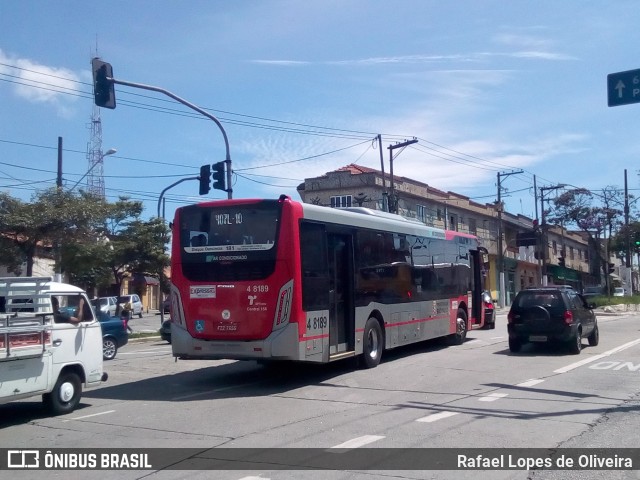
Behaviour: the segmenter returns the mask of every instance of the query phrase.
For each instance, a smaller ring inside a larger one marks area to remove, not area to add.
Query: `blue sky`
[[[390,144],[415,137],[420,141],[394,157],[394,174],[414,178],[441,190],[458,192],[482,203],[495,202],[497,173],[523,169],[524,173],[503,178],[503,196],[509,212],[534,216],[533,175],[539,187],[562,183],[598,190],[611,184],[622,189],[627,168],[631,193],[639,190],[637,125],[640,117],[640,105],[607,107],[606,74],[640,68],[637,50],[639,12],[637,1],[479,1],[384,0],[141,1],[0,1],[0,189],[27,200],[36,189],[55,185],[58,137],[63,137],[63,174],[66,187],[85,187],[92,106],[90,59],[96,54],[112,65],[116,79],[162,87],[210,112],[220,120],[228,135],[234,171],[234,197],[276,197],[284,192],[299,200],[295,187],[304,180],[352,163],[380,169],[380,155],[372,140],[381,133],[387,170]],[[225,147],[217,125],[160,94],[116,85],[117,109],[100,109],[103,152],[115,147],[117,153],[104,158],[105,195],[113,201],[121,194],[144,201],[146,216],[155,216],[159,192],[181,178],[198,175],[200,165],[225,160]],[[184,182],[167,192],[166,217],[172,217],[175,207],[207,198],[227,198],[224,192],[212,190],[206,197],[199,197],[197,181]]]

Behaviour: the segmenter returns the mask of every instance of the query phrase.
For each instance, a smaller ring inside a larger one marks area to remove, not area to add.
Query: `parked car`
[[[616,287],[615,289],[614,287],[613,296],[616,297],[621,297],[625,296],[625,291],[623,287]]]
[[[495,311],[495,306],[491,296],[490,292],[485,290],[482,296],[483,300],[484,314],[485,321],[484,328],[487,329],[495,329],[495,322],[496,318]]]
[[[124,308],[125,304],[130,303],[132,307],[132,315],[137,315],[142,319],[143,310],[143,306],[139,296],[136,294],[132,294],[128,295],[122,295],[118,297],[118,304],[122,310]]]
[[[91,300],[91,304],[96,312],[101,311],[106,313],[110,316],[116,316],[118,304],[117,303],[117,297],[100,297]]]
[[[126,318],[118,316],[109,316],[106,312],[98,311],[96,315],[102,327],[103,341],[103,356],[104,360],[110,360],[116,357],[117,350],[128,343],[127,320]]]
[[[588,286],[590,287],[585,287],[583,290],[583,297],[587,299],[589,299],[597,296],[601,296],[605,295],[604,287],[600,286]]]
[[[162,323],[160,330],[160,333],[161,339],[166,341],[171,344],[171,320],[167,320]]]
[[[582,347],[582,339],[587,338],[590,346],[596,346],[599,341],[599,333],[596,316],[593,311],[594,305],[587,303],[586,299],[572,288],[562,287],[543,287],[520,291],[516,296],[508,314],[509,348],[511,352],[518,352],[524,343],[560,342],[566,344],[572,353],[579,354]]]

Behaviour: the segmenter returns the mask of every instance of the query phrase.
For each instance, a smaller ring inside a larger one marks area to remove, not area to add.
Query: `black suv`
[[[588,304],[584,297],[571,288],[565,287],[540,287],[521,291],[516,295],[508,315],[509,348],[511,352],[518,352],[523,344],[529,342],[561,342],[566,343],[572,353],[579,354],[582,347],[582,338],[587,337],[590,346],[596,346],[599,341],[599,334],[596,316],[593,311],[594,305]]]

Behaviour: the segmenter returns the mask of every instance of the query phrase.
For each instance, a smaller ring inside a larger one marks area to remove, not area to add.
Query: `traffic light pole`
[[[164,196],[165,192],[177,185],[183,182],[191,180],[198,180],[201,178],[197,176],[195,177],[190,177],[181,179],[175,182],[164,189],[162,191],[160,194],[158,201],[157,208],[157,217],[159,218],[163,218],[163,216],[161,216],[161,203]]]
[[[113,82],[111,83],[162,93],[192,109],[215,122],[222,134],[224,139],[226,151],[226,157],[225,162],[227,165],[227,187],[228,199],[232,199],[231,176],[231,163],[229,143],[227,135],[221,123],[217,118],[193,104],[170,92],[164,89],[159,87],[142,84],[120,80],[110,77],[106,77],[106,81]]]

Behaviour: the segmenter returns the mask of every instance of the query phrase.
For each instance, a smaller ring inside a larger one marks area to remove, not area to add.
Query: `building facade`
[[[598,279],[594,276],[589,262],[594,256],[583,236],[556,226],[543,226],[536,245],[520,246],[519,234],[534,231],[534,220],[522,215],[514,215],[504,211],[495,203],[481,204],[454,192],[445,192],[420,182],[403,177],[394,177],[392,186],[388,175],[374,169],[353,164],[314,178],[307,178],[297,189],[303,202],[332,207],[362,207],[386,211],[389,206],[396,207],[397,213],[405,217],[417,219],[430,226],[467,233],[477,236],[489,253],[489,267],[485,277],[485,287],[498,301],[502,277],[504,284],[504,304],[508,305],[513,297],[519,290],[542,283],[543,274],[547,275],[549,283],[573,285],[578,288],[598,283]],[[542,245],[546,242],[547,247],[542,264]]]

